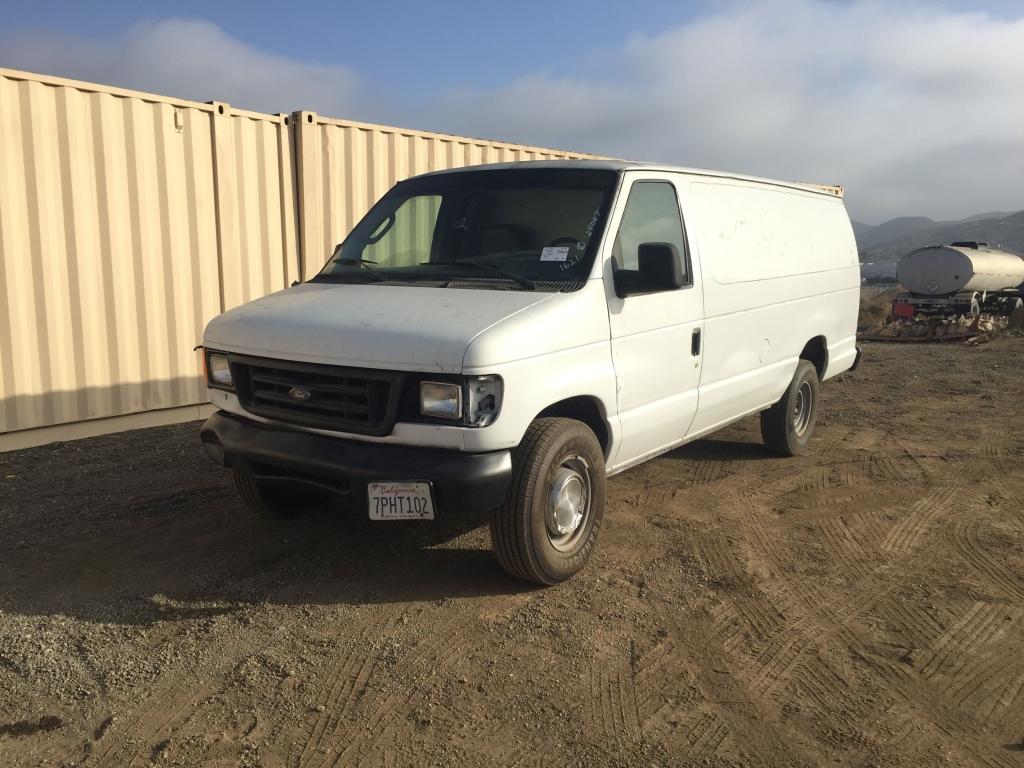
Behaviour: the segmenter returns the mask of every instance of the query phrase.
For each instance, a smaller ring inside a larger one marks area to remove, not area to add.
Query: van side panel
[[[792,377],[801,351],[810,339],[823,335],[830,355],[824,379],[850,368],[855,357],[855,339],[860,279],[857,252],[849,219],[840,198],[749,182],[725,180],[693,181],[688,186],[683,203],[691,231],[691,240],[702,267],[706,319],[703,364],[700,387],[700,409],[688,436],[707,433],[745,414],[757,412],[779,400]]]

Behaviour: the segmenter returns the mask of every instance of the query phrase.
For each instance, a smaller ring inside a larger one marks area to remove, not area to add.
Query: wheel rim
[[[803,381],[797,391],[794,405],[793,420],[793,427],[794,431],[797,436],[803,436],[810,425],[813,408],[813,400],[814,394],[810,382]]]
[[[562,460],[554,471],[547,506],[545,518],[547,534],[550,542],[558,551],[565,551],[574,547],[586,529],[591,510],[591,484],[589,463],[580,455],[572,455]]]

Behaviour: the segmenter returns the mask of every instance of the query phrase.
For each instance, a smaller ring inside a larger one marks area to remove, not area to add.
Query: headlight
[[[209,384],[216,387],[229,388],[233,387],[233,382],[230,368],[227,356],[219,353],[209,353],[207,357],[207,374]]]
[[[424,381],[420,383],[420,410],[422,415],[456,420],[462,417],[462,389],[460,385],[449,383]]]
[[[467,402],[465,418],[466,423],[471,426],[484,427],[492,423],[496,418],[500,409],[502,394],[502,379],[497,376],[469,377],[466,382],[467,392]]]

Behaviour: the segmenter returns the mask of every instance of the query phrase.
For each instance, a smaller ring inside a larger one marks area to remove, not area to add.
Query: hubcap
[[[793,418],[793,425],[794,431],[798,436],[802,436],[806,431],[810,423],[813,406],[813,391],[809,382],[804,381],[800,386],[796,394]]]
[[[571,548],[585,528],[584,524],[590,512],[590,475],[588,462],[580,456],[576,455],[565,458],[554,471],[548,503],[546,526],[549,539],[556,549],[563,550]]]

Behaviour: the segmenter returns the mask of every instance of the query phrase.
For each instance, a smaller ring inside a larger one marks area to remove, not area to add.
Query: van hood
[[[558,295],[551,293],[354,284],[304,283],[267,296],[228,311],[210,321],[203,336],[205,347],[257,356],[327,364],[430,372],[461,373],[468,344],[480,333],[515,314]]]

